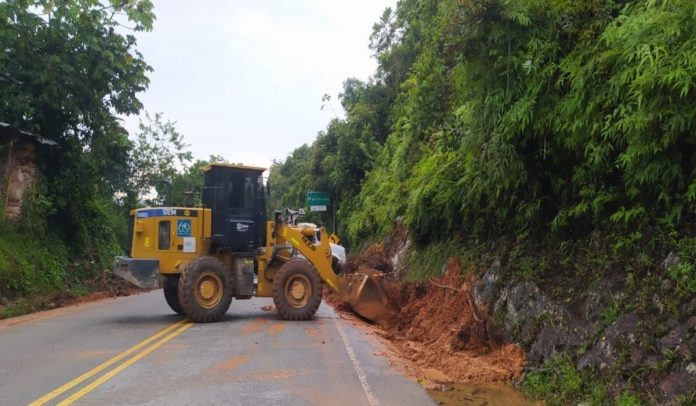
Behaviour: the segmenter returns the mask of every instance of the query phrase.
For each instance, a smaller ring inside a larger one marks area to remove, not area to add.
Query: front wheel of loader
[[[191,321],[204,323],[220,321],[229,308],[232,299],[233,285],[231,274],[225,270],[223,263],[218,259],[211,257],[199,257],[190,262],[181,275],[178,286],[178,297],[182,308]]]
[[[173,311],[180,315],[184,315],[184,312],[179,301],[178,290],[179,275],[169,275],[165,277],[163,289],[165,299],[167,303]]]
[[[322,295],[321,280],[315,268],[307,261],[303,259],[294,259],[289,261],[280,267],[275,276],[273,281],[274,299],[275,306],[282,318],[286,320],[310,320],[316,312],[322,300]]]

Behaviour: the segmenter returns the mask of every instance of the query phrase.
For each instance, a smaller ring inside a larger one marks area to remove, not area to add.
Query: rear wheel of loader
[[[322,300],[321,291],[321,280],[315,268],[307,261],[303,259],[294,259],[289,261],[280,267],[275,276],[273,281],[274,299],[275,306],[283,319],[290,320],[310,320],[316,312]]]
[[[173,311],[180,315],[184,315],[184,311],[181,306],[179,299],[178,293],[178,289],[179,275],[169,275],[165,277],[163,289],[165,299],[167,303]]]
[[[178,295],[181,306],[187,316],[194,322],[215,322],[220,320],[228,310],[232,299],[233,285],[231,274],[226,271],[221,261],[212,257],[199,257],[190,262],[180,278],[178,286]]]

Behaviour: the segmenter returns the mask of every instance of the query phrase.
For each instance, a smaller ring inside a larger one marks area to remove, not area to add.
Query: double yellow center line
[[[193,324],[182,320],[170,326],[121,353],[83,374],[50,392],[29,404],[29,406],[37,406],[42,405],[66,392],[115,364],[135,353],[138,353],[124,362],[102,375],[98,378],[62,401],[58,405],[63,406],[72,404],[128,367],[149,354],[164,344],[182,333]],[[139,352],[137,352],[148,345],[150,346]]]

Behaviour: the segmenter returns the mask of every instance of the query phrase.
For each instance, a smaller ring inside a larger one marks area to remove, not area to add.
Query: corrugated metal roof
[[[0,82],[10,82],[21,85],[22,83],[13,77],[8,73],[4,72],[0,72]]]
[[[7,123],[0,122],[0,133],[4,133],[8,135],[21,138],[28,139],[42,145],[49,146],[58,146],[57,142],[46,138],[17,128]]]

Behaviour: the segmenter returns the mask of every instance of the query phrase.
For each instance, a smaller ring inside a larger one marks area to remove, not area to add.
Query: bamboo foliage
[[[690,0],[651,1],[597,0],[582,2],[567,0],[469,0],[465,1],[403,0],[395,12],[384,15],[373,38],[389,34],[376,52],[380,65],[373,80],[361,89],[387,89],[382,98],[362,102],[364,108],[350,111],[341,132],[344,139],[374,140],[361,172],[352,164],[333,181],[348,178],[360,188],[342,202],[339,219],[350,240],[359,241],[384,234],[395,220],[402,218],[420,242],[457,234],[482,237],[555,233],[567,237],[579,237],[598,229],[635,231],[645,227],[681,228],[691,220],[696,209],[696,98],[694,92],[696,73],[696,3]],[[388,131],[384,138],[358,130],[365,118],[352,113],[378,107],[388,113],[377,118]],[[322,150],[335,161],[346,151]],[[394,78],[401,78],[397,86],[392,85]]]

